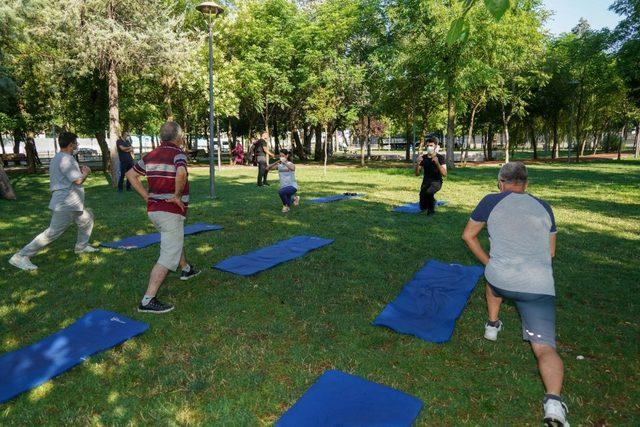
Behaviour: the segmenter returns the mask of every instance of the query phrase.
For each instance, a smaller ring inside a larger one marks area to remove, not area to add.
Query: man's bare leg
[[[487,304],[487,308],[489,321],[493,322],[497,322],[501,304],[503,299],[500,297],[495,296],[489,285],[487,285],[485,291],[486,298]]]
[[[545,344],[531,343],[532,349],[537,359],[539,371],[547,394],[552,394],[560,397],[563,381],[563,362],[554,348]]]

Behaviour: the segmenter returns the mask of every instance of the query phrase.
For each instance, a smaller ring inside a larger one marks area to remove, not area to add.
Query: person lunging
[[[282,210],[283,214],[289,212],[291,206],[299,206],[299,196],[297,195],[298,185],[295,178],[295,171],[296,167],[292,161],[292,155],[290,151],[282,148],[279,155],[279,160],[275,163],[269,166],[269,170],[277,169],[279,174],[280,186],[279,195],[283,205]]]

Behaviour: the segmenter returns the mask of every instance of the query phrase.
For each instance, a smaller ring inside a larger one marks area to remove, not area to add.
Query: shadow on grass
[[[299,176],[303,206],[283,217],[276,187],[257,188],[252,170],[225,171],[218,176],[218,200],[207,199],[207,178],[199,171],[193,174],[189,222],[212,222],[225,226],[224,231],[189,236],[184,241],[190,259],[205,270],[196,281],[184,283],[171,274],[159,295],[178,306],[171,315],[149,318],[134,312],[159,249],[158,245],[135,251],[104,250],[95,255],[73,255],[74,229],[33,260],[41,269],[34,273],[19,272],[7,265],[5,259],[49,223],[47,180],[28,176],[19,183],[19,202],[0,202],[1,219],[0,350],[4,352],[24,346],[60,329],[93,308],[105,308],[151,323],[151,330],[120,347],[97,356],[51,382],[4,405],[1,410],[5,419],[32,424],[38,423],[111,424],[162,422],[245,425],[274,422],[325,369],[339,368],[401,389],[428,401],[418,423],[437,418],[450,425],[464,418],[480,425],[498,417],[508,423],[536,422],[541,386],[527,347],[520,342],[518,317],[512,307],[505,307],[503,320],[509,325],[498,348],[479,339],[485,316],[482,285],[474,292],[449,344],[440,347],[369,324],[428,258],[467,264],[476,263],[459,238],[472,206],[494,187],[497,168],[454,170],[445,184],[441,198],[454,200],[432,217],[391,212],[393,206],[417,193],[399,190],[419,188],[420,180],[407,171],[352,169],[332,171],[325,181],[301,168]],[[557,282],[559,343],[567,364],[567,399],[573,399],[572,415],[580,420],[617,410],[611,419],[623,423],[633,417],[629,408],[635,391],[626,379],[633,375],[630,363],[638,349],[638,298],[637,239],[601,229],[590,221],[591,215],[615,216],[637,229],[637,214],[632,201],[600,201],[601,194],[590,192],[608,177],[625,194],[638,187],[637,164],[632,164],[622,177],[609,172],[610,165],[594,166],[577,172],[547,165],[531,167],[534,191],[541,190],[558,211],[573,210],[582,213],[559,225],[559,246],[554,268]],[[140,197],[132,193],[117,194],[96,178],[87,183],[87,204],[96,214],[95,240],[106,241],[153,230]],[[208,268],[218,261],[299,234],[312,234],[336,239],[335,243],[296,260],[246,279]],[[305,198],[366,189],[367,197],[326,204],[306,204]],[[590,364],[576,365],[575,354],[589,355]],[[611,397],[606,404],[600,404],[602,392]],[[566,179],[576,184],[559,186]]]

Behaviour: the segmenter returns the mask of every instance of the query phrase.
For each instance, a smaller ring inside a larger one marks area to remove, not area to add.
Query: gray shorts
[[[556,349],[555,321],[556,317],[555,312],[555,296],[550,295],[527,293],[510,291],[494,287],[490,284],[490,288],[495,296],[504,298],[514,302],[521,317],[523,339],[532,343],[545,344],[550,346]]]

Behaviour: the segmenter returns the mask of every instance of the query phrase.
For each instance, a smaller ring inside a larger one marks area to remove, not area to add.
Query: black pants
[[[267,184],[268,167],[267,164],[266,160],[259,160],[258,163],[258,170],[257,185],[260,186]]]
[[[430,213],[435,211],[435,195],[442,187],[442,181],[427,181],[423,183],[420,192],[420,208],[422,211],[426,210]]]
[[[126,172],[133,167],[133,163],[131,162],[121,162],[120,165],[120,171],[118,183],[118,191],[123,191],[123,186]],[[131,191],[131,185],[129,181],[127,180],[126,187],[127,191]]]

